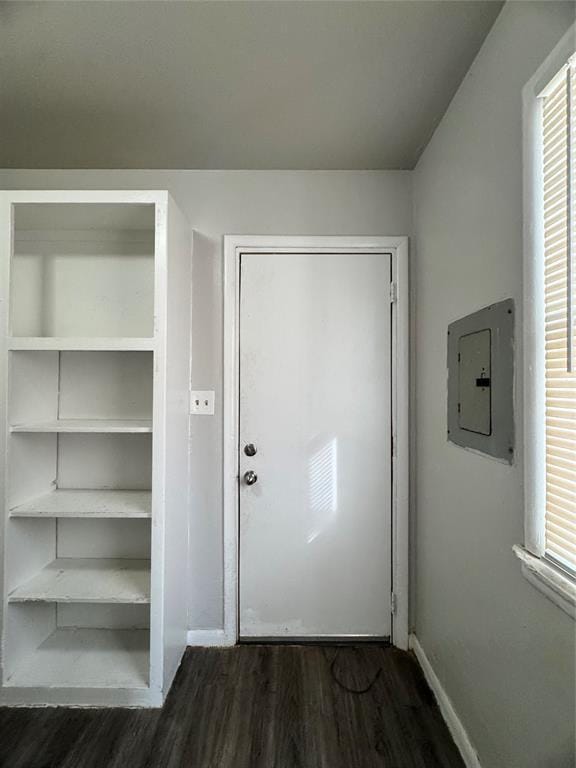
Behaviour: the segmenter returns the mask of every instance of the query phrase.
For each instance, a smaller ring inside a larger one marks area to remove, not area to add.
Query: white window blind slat
[[[544,227],[544,257],[545,317],[546,483],[545,545],[546,556],[576,575],[576,350],[574,321],[576,314],[574,244],[574,202],[576,187],[574,168],[574,155],[576,151],[576,72],[571,64],[551,92],[544,97],[542,132],[543,141]]]
[[[559,507],[551,503],[551,511],[550,513],[551,519],[561,518],[572,525],[571,520],[567,518],[565,513],[562,507]]]
[[[576,527],[571,525],[570,523],[566,523],[562,518],[553,518],[549,520],[548,524],[550,532],[556,536],[560,540],[561,540],[564,546],[573,544],[576,539]]]

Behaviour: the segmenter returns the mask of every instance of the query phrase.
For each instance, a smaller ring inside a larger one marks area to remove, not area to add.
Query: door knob
[[[244,480],[245,484],[250,486],[256,483],[258,479],[258,478],[257,474],[253,471],[251,470],[244,473]]]
[[[250,444],[245,445],[244,450],[245,455],[249,457],[252,457],[256,455],[257,451],[256,447],[252,443],[248,443]]]

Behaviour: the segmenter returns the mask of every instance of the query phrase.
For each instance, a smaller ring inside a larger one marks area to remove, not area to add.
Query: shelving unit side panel
[[[15,424],[38,421],[50,421],[58,418],[59,389],[59,369],[60,353],[56,351],[41,351],[37,352],[24,351],[20,352],[9,352],[9,409],[10,423]]]
[[[186,647],[188,590],[181,587],[189,582],[188,555],[189,503],[189,398],[191,359],[191,335],[192,235],[185,218],[171,199],[168,206],[167,237],[167,288],[166,341],[166,389],[167,395],[165,461],[165,517],[164,602],[163,610],[164,634],[163,691],[168,691]]]
[[[43,299],[43,284],[46,277],[46,264],[41,253],[22,254],[17,260],[13,254],[12,259],[10,289],[10,326],[17,335],[28,336],[44,335],[43,330],[46,309]]]
[[[17,669],[21,668],[36,651],[56,630],[56,606],[47,604],[32,607],[21,605],[11,605],[5,603],[5,654],[3,676],[3,684],[6,685],[7,681],[13,676]]]
[[[56,484],[58,438],[56,434],[20,434],[13,433],[9,437],[7,490],[8,494],[8,509],[31,500],[54,489]]]
[[[39,571],[56,558],[56,536],[57,520],[50,520],[13,519],[9,521],[7,532],[6,575],[6,584],[7,592],[10,592],[36,575]]]
[[[6,653],[7,641],[6,602],[5,598],[7,590],[5,575],[6,561],[8,513],[9,505],[8,476],[8,360],[7,339],[10,333],[9,322],[9,305],[10,265],[12,246],[12,206],[8,194],[0,192],[0,535],[0,680],[4,679],[6,671]]]
[[[164,599],[165,515],[165,423],[167,403],[166,388],[166,316],[168,299],[167,292],[167,204],[165,198],[156,202],[155,215],[154,338],[155,342],[153,384],[154,388],[153,405],[152,480],[151,593],[150,622],[150,684],[153,689],[162,690],[163,676],[164,641],[163,604]]]

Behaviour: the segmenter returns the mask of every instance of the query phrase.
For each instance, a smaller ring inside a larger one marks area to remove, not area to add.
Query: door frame
[[[238,471],[239,449],[239,362],[240,260],[242,253],[267,252],[291,254],[306,253],[381,253],[391,256],[392,278],[390,298],[392,314],[392,425],[393,446],[392,467],[392,549],[391,642],[401,649],[408,649],[409,611],[409,391],[409,259],[408,236],[306,236],[224,235],[223,380],[223,497],[224,569],[224,645],[235,645],[238,640],[239,557],[239,480]]]

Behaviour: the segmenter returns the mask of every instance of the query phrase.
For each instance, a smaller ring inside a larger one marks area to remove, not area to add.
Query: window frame
[[[545,595],[576,620],[576,580],[545,556],[546,467],[545,394],[545,370],[544,357],[545,347],[544,261],[543,150],[542,131],[543,93],[550,88],[575,54],[574,43],[576,28],[574,23],[553,51],[525,86],[522,93],[523,111],[524,222],[523,295],[523,335],[524,357],[523,363],[524,489],[524,545],[512,547],[522,566],[523,575]]]

